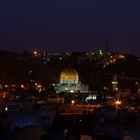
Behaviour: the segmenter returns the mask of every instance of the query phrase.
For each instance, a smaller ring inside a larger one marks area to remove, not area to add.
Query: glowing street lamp
[[[74,90],[69,91],[72,93],[74,93]]]
[[[6,105],[5,110],[6,111],[8,111],[8,107]]]
[[[36,56],[38,55],[38,52],[37,51],[33,51],[33,55]]]
[[[71,103],[73,106],[75,104],[75,100],[72,100]]]
[[[118,100],[114,103],[116,103],[116,105],[121,105],[122,103],[122,102]]]
[[[75,113],[76,109],[75,111],[76,107],[75,104],[75,100],[71,100],[72,107],[73,105],[74,107],[74,120],[73,120],[75,123],[76,119],[76,114]]]
[[[123,103],[119,100],[117,100],[115,101],[116,107],[116,109],[118,109],[118,105],[119,106]]]
[[[24,85],[22,83],[21,88],[24,88]]]

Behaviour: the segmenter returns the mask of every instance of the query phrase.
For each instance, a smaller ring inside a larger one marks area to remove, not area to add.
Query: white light
[[[103,55],[103,54],[102,50],[99,50],[99,54],[102,55]]]
[[[37,53],[37,51],[34,51],[35,56]]]
[[[24,88],[24,85],[22,83],[21,88]]]
[[[72,93],[74,93],[74,90],[69,91]]]
[[[94,94],[93,99],[94,100],[98,99],[97,98]]]
[[[90,96],[86,97],[85,101],[86,100],[87,103],[88,101],[89,100],[96,100],[97,98],[97,96],[95,95],[88,95]]]
[[[118,90],[117,86],[115,89],[116,90]]]
[[[5,111],[8,111],[8,107],[5,107]]]
[[[32,70],[30,70],[29,73],[32,73]]]
[[[112,81],[112,84],[116,85],[115,84],[117,85],[119,83],[116,81]]]

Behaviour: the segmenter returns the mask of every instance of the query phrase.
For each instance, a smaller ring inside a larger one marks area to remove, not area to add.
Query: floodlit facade
[[[79,77],[78,72],[72,67],[70,66],[66,68],[61,72],[60,77],[60,81],[59,83],[55,85],[55,89],[57,93],[62,92],[68,92],[72,93],[77,92],[88,92],[89,88],[89,86],[87,85],[81,84],[80,80],[79,82]]]

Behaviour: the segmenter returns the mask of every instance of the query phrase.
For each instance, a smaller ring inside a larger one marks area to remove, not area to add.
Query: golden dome
[[[78,75],[77,71],[73,68],[71,67],[67,67],[69,68],[66,68],[61,72],[60,77],[62,79],[78,79]]]

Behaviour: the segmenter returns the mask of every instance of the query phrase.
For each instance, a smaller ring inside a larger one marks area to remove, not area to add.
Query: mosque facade
[[[78,92],[87,93],[89,90],[89,86],[87,85],[85,85],[80,82],[78,72],[72,67],[70,66],[66,68],[61,72],[60,76],[60,80],[59,83],[55,85],[55,89],[57,93],[64,92],[72,93],[74,92]]]

